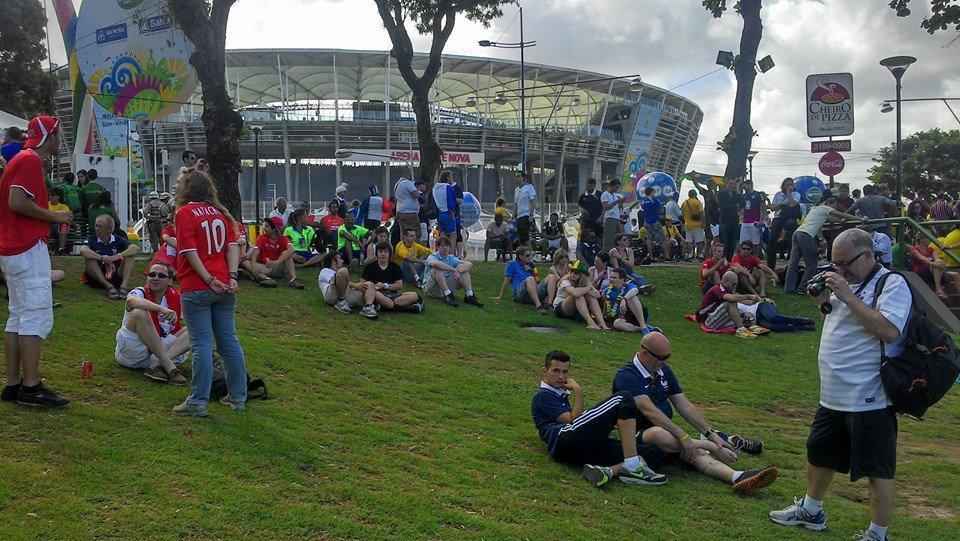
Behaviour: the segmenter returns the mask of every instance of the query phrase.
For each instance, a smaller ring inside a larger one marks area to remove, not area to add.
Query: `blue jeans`
[[[209,400],[213,374],[213,344],[216,340],[217,349],[223,360],[230,397],[235,403],[244,404],[247,397],[247,378],[244,354],[236,334],[235,321],[236,298],[234,294],[217,294],[211,291],[197,291],[182,294],[183,315],[189,329],[192,351],[192,390],[186,401],[194,404],[205,406]]]

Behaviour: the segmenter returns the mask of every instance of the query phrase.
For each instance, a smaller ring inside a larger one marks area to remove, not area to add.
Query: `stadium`
[[[279,196],[316,205],[330,198],[337,183],[347,182],[350,197],[362,197],[372,183],[388,194],[394,181],[415,166],[416,131],[409,90],[389,52],[324,49],[257,49],[226,51],[226,75],[231,96],[244,115],[247,128],[240,145],[245,164],[240,186],[246,209],[252,210],[255,199],[253,163],[260,164],[261,206]],[[694,102],[630,76],[616,76],[568,68],[526,63],[525,70],[527,161],[547,206],[558,206],[574,201],[588,177],[606,178],[621,175],[631,161],[648,171],[663,171],[675,176],[683,173],[693,150],[704,114]],[[512,194],[520,167],[522,144],[520,113],[521,62],[445,54],[440,75],[432,88],[432,119],[449,168],[460,169],[467,189],[488,205],[501,193]],[[138,125],[148,178],[156,176],[159,189],[169,188],[185,148],[204,154],[205,136],[200,117],[202,109],[199,87],[188,105],[164,121]],[[60,115],[70,121],[70,94],[65,85],[60,97]],[[414,70],[423,70],[429,58],[424,54],[415,56]]]

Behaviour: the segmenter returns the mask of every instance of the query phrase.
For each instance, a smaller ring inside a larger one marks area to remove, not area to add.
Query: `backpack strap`
[[[883,290],[885,284],[888,277],[895,275],[900,276],[905,282],[911,295],[911,310],[914,310],[913,301],[913,293],[908,281],[904,275],[895,271],[890,271],[879,278],[875,287],[874,294],[871,304],[872,309],[876,310],[879,298]],[[881,350],[881,359],[885,358],[885,345],[882,339],[880,340]],[[907,324],[909,324],[909,315],[908,317]],[[906,324],[904,330],[906,332]]]

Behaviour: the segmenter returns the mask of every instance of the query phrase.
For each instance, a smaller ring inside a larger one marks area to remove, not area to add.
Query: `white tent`
[[[4,129],[15,126],[24,129],[27,127],[28,121],[15,115],[0,110],[0,129]]]

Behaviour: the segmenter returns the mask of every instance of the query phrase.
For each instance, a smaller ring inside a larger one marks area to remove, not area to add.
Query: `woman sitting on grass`
[[[549,268],[548,274],[546,278],[540,282],[538,289],[539,296],[546,304],[551,306],[556,295],[558,285],[563,276],[569,271],[570,261],[567,250],[559,249],[554,252],[552,265]]]
[[[599,253],[594,258],[594,266],[590,267],[589,272],[591,283],[597,290],[602,290],[608,286],[609,281],[610,255],[605,253]]]
[[[630,246],[630,236],[625,234],[621,234],[616,237],[615,245],[609,252],[610,266],[613,268],[618,268],[623,270],[630,281],[636,284],[642,294],[648,294],[653,292],[654,286],[647,281],[644,277],[634,271],[635,260],[633,250]]]
[[[596,330],[609,330],[600,307],[601,294],[590,282],[588,275],[588,268],[584,262],[577,260],[570,263],[569,271],[559,282],[556,296],[553,303],[555,315],[564,318],[585,321],[587,329]]]

